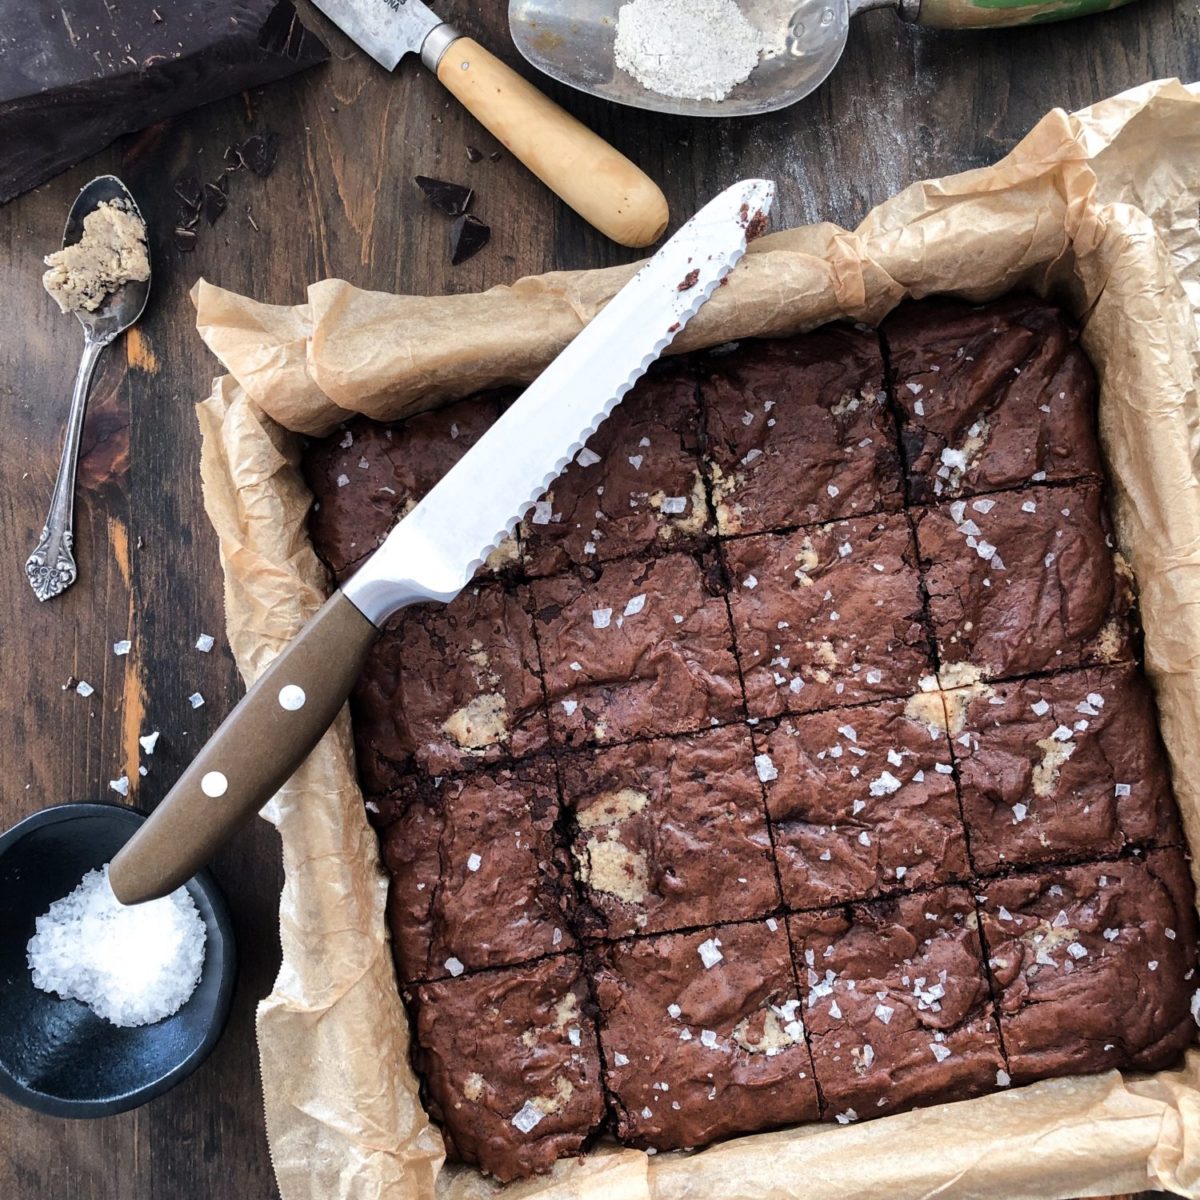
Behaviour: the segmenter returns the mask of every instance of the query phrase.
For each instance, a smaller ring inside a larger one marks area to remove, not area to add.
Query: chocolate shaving
[[[451,261],[454,266],[466,261],[480,251],[489,242],[491,233],[490,227],[474,215],[464,214],[455,221],[451,235]]]
[[[467,212],[473,198],[473,190],[466,186],[417,175],[415,181],[433,205],[442,212],[450,216],[458,217]]]
[[[480,162],[483,157],[483,153],[476,147],[468,145],[465,149],[468,160],[472,164]]]
[[[501,161],[503,154],[499,151],[493,151],[489,156],[490,161],[495,163]]]
[[[228,198],[224,189],[225,181],[224,174],[216,183],[211,182],[204,185],[204,215],[211,227],[225,211],[228,204]]]

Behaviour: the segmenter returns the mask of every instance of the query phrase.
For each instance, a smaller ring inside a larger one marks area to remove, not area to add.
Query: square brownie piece
[[[1196,925],[1193,887],[1182,851],[1156,850],[1145,857],[1052,869],[990,881],[983,885],[983,927],[998,998],[1002,1034],[1014,1083],[1123,1067],[1153,1070],[1173,1065],[1197,1033],[1190,1007],[1196,986]]]
[[[818,1082],[830,1116],[844,1123],[924,1104],[947,1102],[978,1095],[1007,1082],[985,968],[972,896],[964,888],[941,888],[928,893],[908,895],[823,913],[799,914],[788,918],[802,982],[806,982],[806,1016]]]
[[[562,760],[563,803],[573,812],[575,824],[572,852],[585,903],[580,915],[586,929],[599,937],[621,937],[761,916],[777,908],[780,902],[751,738],[744,726],[736,725],[694,735],[632,743],[596,753],[575,755]]]
[[[966,877],[969,871],[963,829],[952,771],[952,760],[940,698],[936,694],[847,710],[836,710],[783,720],[765,735],[766,750],[757,763],[764,782],[785,902],[792,909],[818,908],[902,889],[921,888]]]
[[[834,523],[788,535],[763,535],[730,541],[723,546],[730,575],[730,603],[750,716],[757,718],[829,708],[914,693],[922,676],[934,669],[924,624],[915,549],[908,522],[902,513]]]
[[[553,762],[536,759],[509,769],[499,768],[459,777],[437,778],[411,777],[378,804],[386,824],[382,834],[382,857],[391,877],[387,911],[398,975],[403,983],[457,975],[466,970],[510,965],[573,947],[569,923],[573,889],[565,850],[557,842],[555,825],[560,813]]]
[[[367,788],[375,792],[393,787],[413,765],[432,775],[464,770],[505,757],[523,757],[544,748],[548,738],[532,623],[518,593],[490,584],[468,586],[450,605],[422,605],[407,609],[393,618],[369,656],[352,698],[359,771]]]
[[[531,584],[553,735],[558,742],[571,746],[694,731],[741,717],[744,709],[719,571],[714,562],[681,553],[645,561],[626,559]]]
[[[978,676],[991,679],[1128,659],[1132,654],[1130,619],[1132,591],[1127,568],[1117,569],[1100,487],[1094,484],[999,493],[968,501],[958,500],[913,514],[941,664],[968,664]]]
[[[702,1146],[720,1137],[816,1119],[819,1106],[783,921],[769,920],[638,939],[603,948],[594,973],[607,1087],[615,1103],[618,1137],[630,1145],[661,1150]]]
[[[1138,666],[1127,665],[1070,672],[995,686],[979,685],[946,693],[954,725],[963,810],[977,870],[990,873],[1006,867],[1116,854],[1132,844],[1163,846],[1181,840],[1166,758],[1160,739],[1153,696]]]
[[[527,569],[531,575],[554,575],[574,564],[610,560],[654,548],[678,547],[704,532],[709,523],[708,504],[700,469],[699,406],[695,373],[679,361],[656,365],[624,398],[522,524],[522,549]]]
[[[1091,367],[1077,343],[1076,331],[1058,308],[1032,297],[1010,297],[980,306],[942,297],[903,305],[887,318],[882,328],[889,351],[895,399],[901,413],[901,443],[906,457],[910,499],[917,502],[1011,488],[1042,480],[1057,481],[1102,476],[1096,433],[1096,381]]]
[[[414,1061],[423,1078],[430,1115],[441,1123],[450,1155],[476,1165],[502,1182],[549,1170],[558,1158],[579,1153],[606,1116],[593,1010],[577,958],[562,955],[534,963],[418,986],[406,996],[415,1010]]]
[[[512,393],[487,393],[392,424],[383,424],[358,417],[307,449],[302,460],[304,476],[317,501],[309,513],[309,529],[317,551],[340,585],[382,542],[392,528],[484,434],[499,415]],[[506,539],[487,562],[493,568],[515,564],[518,556],[515,539]]]
[[[877,334],[844,326],[831,327],[788,339],[741,342],[733,351],[719,350],[700,359],[706,416],[706,457],[720,534],[753,533],[901,508],[903,492],[894,423],[886,405],[883,362]]]

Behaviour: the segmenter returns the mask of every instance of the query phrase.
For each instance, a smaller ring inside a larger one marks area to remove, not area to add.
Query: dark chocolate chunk
[[[197,236],[194,229],[189,229],[181,226],[175,228],[173,235],[175,247],[182,252],[190,252],[194,250],[196,244]]]
[[[241,148],[237,145],[230,145],[225,150],[223,154],[223,165],[227,171],[234,171],[242,169],[245,165],[241,153]]]
[[[464,214],[457,219],[452,229],[451,240],[451,260],[453,265],[458,265],[472,257],[487,245],[491,234],[490,227],[478,218],[469,214]]]
[[[470,206],[473,196],[473,190],[467,186],[418,175],[414,180],[434,206],[447,215],[457,217],[465,213]]]
[[[477,163],[481,161],[483,157],[482,152],[477,148],[473,146],[466,146],[466,154],[469,162],[473,163]]]
[[[188,208],[197,209],[202,205],[202,186],[195,167],[190,165],[176,180],[173,185],[173,190],[175,194]]]
[[[228,198],[221,184],[209,182],[204,185],[204,215],[210,225],[213,225],[226,209],[228,204]]]
[[[279,136],[271,131],[263,135],[255,135],[245,140],[239,148],[240,157],[245,165],[257,176],[265,178],[273,171],[278,158]]]

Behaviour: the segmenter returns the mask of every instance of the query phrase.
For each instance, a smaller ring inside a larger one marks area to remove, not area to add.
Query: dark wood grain
[[[0,825],[58,801],[110,798],[107,781],[129,771],[132,802],[152,808],[241,691],[222,633],[222,591],[214,536],[202,514],[194,407],[217,369],[195,333],[187,291],[197,275],[275,303],[299,302],[309,281],[335,274],[368,288],[425,293],[477,290],[547,269],[607,265],[633,257],[586,227],[509,159],[468,163],[465,146],[496,150],[493,140],[454,107],[429,74],[407,62],[391,79],[315,15],[336,53],[327,69],[204,109],[131,138],[0,210],[0,445]],[[547,90],[661,181],[677,221],[724,185],[751,173],[779,180],[778,224],[831,220],[852,226],[870,207],[914,180],[986,164],[1005,153],[1049,107],[1076,108],[1154,77],[1200,75],[1200,11],[1192,4],[1142,0],[1125,10],[1069,24],[991,34],[935,33],[901,25],[886,11],[856,19],[843,61],[825,87],[782,113],[751,121],[691,121],[613,108],[552,86]],[[89,1123],[44,1119],[0,1101],[0,1195],[13,1200],[264,1198],[275,1194],[263,1129],[253,1032],[254,1005],[269,990],[277,965],[278,851],[274,832],[258,821],[215,865],[236,916],[241,972],[230,1028],[210,1060],[179,1089],[134,1114]],[[136,335],[110,350],[95,383],[81,466],[77,526],[81,580],[62,600],[39,607],[20,570],[48,503],[80,331],[40,290],[40,256],[56,245],[77,187],[103,171],[117,171],[130,185],[152,223],[155,272],[151,306]],[[188,256],[173,250],[171,179],[191,161],[213,179],[228,143],[268,129],[281,134],[280,164],[271,178],[231,177],[229,210]],[[411,181],[420,172],[470,183],[477,191],[476,212],[494,228],[491,246],[464,266],[448,265],[449,222],[425,203]],[[438,8],[516,66],[501,3],[444,0]],[[137,779],[137,736],[155,728],[163,735],[145,778]],[[218,635],[217,648],[207,657],[193,648],[201,631]],[[81,676],[97,688],[88,700],[63,685]],[[114,657],[110,643],[127,636],[135,643],[129,658]],[[193,711],[186,697],[198,689],[207,703]]]

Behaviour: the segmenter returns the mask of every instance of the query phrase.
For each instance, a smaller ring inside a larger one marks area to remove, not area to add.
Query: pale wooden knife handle
[[[588,222],[614,241],[629,247],[644,247],[658,240],[665,231],[669,217],[666,199],[659,187],[631,161],[541,93],[527,81],[470,38],[460,37],[446,50],[437,66],[437,77],[452,94],[530,170]]]
[[[195,874],[235,831],[267,802],[300,765],[331,724],[353,687],[378,630],[339,590],[257,680],[141,828],[112,861],[109,878],[117,898],[128,905],[167,895]]]

